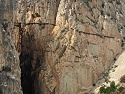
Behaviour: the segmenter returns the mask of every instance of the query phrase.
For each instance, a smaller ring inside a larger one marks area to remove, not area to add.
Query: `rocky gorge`
[[[125,0],[12,0],[0,0],[0,94],[89,94],[89,91],[98,80],[102,73],[109,68],[112,63],[117,59],[116,56],[120,54],[123,49],[124,51],[125,29]]]

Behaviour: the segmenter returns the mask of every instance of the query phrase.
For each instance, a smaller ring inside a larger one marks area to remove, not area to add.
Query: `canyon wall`
[[[59,94],[85,94],[85,92],[89,93],[88,89],[92,87],[92,86],[98,79],[98,78],[102,72],[108,68],[113,61],[114,57],[120,52],[121,48],[121,38],[119,32],[119,26],[123,23],[118,21],[124,21],[120,17],[116,17],[122,14],[120,14],[115,10],[119,10],[117,6],[117,1],[111,1],[111,2],[104,0],[105,1],[97,0],[93,0],[89,2],[84,3],[84,1],[80,0],[75,1],[69,0],[70,1],[62,0],[60,2],[60,4],[58,10],[56,21],[56,25],[53,31],[52,32],[53,38],[49,45],[51,51],[47,52],[49,56],[45,56],[50,59],[48,59],[47,63],[52,63],[52,67],[54,71],[53,75],[57,78],[56,75],[57,73],[59,81],[57,86],[59,87]]]
[[[51,33],[56,24],[56,17],[58,9],[59,3],[61,1],[57,0],[33,0],[29,1],[20,0],[18,3],[17,10],[15,11],[15,15],[14,19],[15,25],[14,34],[16,34],[15,39],[17,39],[17,41],[15,43],[17,51],[20,53],[20,58],[21,76],[21,83],[23,91],[24,94],[51,94],[52,91],[49,90],[46,84],[45,78],[47,74],[48,70],[47,70],[50,63],[46,63],[48,59],[46,55],[46,53],[48,49],[49,43],[51,39]]]
[[[13,22],[12,24],[13,18],[13,8],[14,8],[13,6],[14,0],[13,1],[11,0],[0,0],[0,94],[22,94],[21,85],[21,78],[20,80],[21,74],[19,57],[19,53],[16,50],[14,43],[14,42],[11,37],[11,34],[13,30]]]
[[[11,31],[8,36],[13,49],[5,48],[5,46],[10,47],[4,44],[4,34],[0,32],[1,43],[0,47],[1,51],[1,55],[0,70],[4,73],[2,67],[5,67],[9,65],[8,63],[11,62],[10,66],[14,72],[16,71],[15,75],[17,75],[18,81],[17,87],[13,87],[13,88],[19,92],[14,94],[20,94],[20,86],[21,84],[22,88],[23,94],[83,94],[89,90],[93,84],[95,84],[102,72],[106,70],[110,66],[117,54],[119,54],[122,48],[124,40],[125,24],[125,19],[124,0],[63,0],[19,0],[12,3],[16,5],[14,9],[11,13],[5,15],[11,15],[7,17],[7,22],[12,16],[12,21],[8,26],[6,31]],[[4,58],[4,54],[10,50],[13,52],[17,62],[6,61],[6,55]],[[5,31],[3,28],[1,31]],[[6,92],[2,94],[7,94]]]

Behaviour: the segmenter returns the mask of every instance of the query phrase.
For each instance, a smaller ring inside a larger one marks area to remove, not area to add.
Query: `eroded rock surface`
[[[48,59],[46,55],[46,51],[48,50],[49,43],[51,39],[51,33],[56,24],[56,17],[60,0],[31,0],[27,1],[21,0],[18,3],[18,7],[16,11],[15,12],[15,19],[14,19],[16,24],[15,29],[14,31],[17,35],[15,39],[19,39],[15,43],[17,49],[20,54],[20,60],[21,74],[22,72],[21,79],[22,83],[21,84],[23,89],[23,93],[26,94],[52,94],[50,93],[55,91],[51,90],[51,86],[48,86],[47,82],[47,80],[51,81],[48,79],[46,79],[46,74],[48,77],[47,71],[48,73],[47,68],[50,64],[51,63],[46,63]],[[53,84],[57,85],[57,82],[55,81],[56,83]],[[52,69],[52,66],[51,68],[48,69]],[[18,33],[15,32],[20,32]]]
[[[98,78],[104,70],[108,68],[113,61],[113,58],[120,52],[121,48],[121,39],[118,28],[119,26],[123,26],[121,22],[117,23],[118,19],[116,18],[117,14],[115,14],[117,9],[117,5],[116,1],[113,1],[113,5],[111,2],[98,0],[92,0],[92,2],[84,3],[80,0],[75,1],[71,1],[61,0],[57,15],[56,24],[56,25],[52,33],[53,33],[53,40],[50,44],[51,51],[47,53],[52,55],[49,57],[51,61],[50,61],[57,72],[59,79],[59,94],[84,94],[86,90],[90,88],[92,84],[96,82]]]
[[[21,81],[20,76],[21,78],[21,72],[19,62],[19,55],[16,50],[14,43],[14,42],[11,37],[11,33],[13,25],[12,26],[13,10],[13,1],[9,0],[0,0],[0,94],[22,94],[21,85]]]
[[[18,52],[20,60],[21,74],[21,83],[22,89],[24,94],[84,94],[86,90],[92,87],[92,85],[96,82],[103,71],[107,69],[114,60],[115,56],[120,53],[122,46],[124,46],[122,42],[124,42],[125,22],[124,23],[125,9],[124,0],[91,0],[87,1],[81,0],[18,0],[16,5],[16,9],[12,11],[15,14],[11,16],[13,16],[14,28],[12,28],[12,32],[10,34],[11,38],[10,39],[14,43],[15,47]],[[4,65],[1,64],[1,66],[6,66]]]
[[[0,94],[22,94],[21,87],[21,78],[20,80],[21,74],[20,76],[21,72],[19,64],[19,54],[16,52],[14,44],[11,39],[7,32],[1,27],[0,28],[0,41],[1,39],[0,43],[1,41],[0,46]]]

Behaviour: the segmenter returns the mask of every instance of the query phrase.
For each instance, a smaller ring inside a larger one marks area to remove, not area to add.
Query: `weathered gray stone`
[[[120,0],[121,4],[117,4],[116,0],[112,1],[106,0],[90,0],[87,4],[82,0],[36,0],[19,0],[16,9],[11,11],[15,15],[9,15],[8,13],[4,13],[6,18],[11,22],[10,19],[12,17],[14,22],[21,23],[21,26],[16,26],[13,28],[12,24],[6,29],[10,31],[11,38],[7,32],[5,38],[5,32],[1,33],[0,31],[0,58],[3,58],[0,63],[0,69],[1,71],[3,66],[11,65],[8,62],[14,62],[11,66],[12,70],[15,74],[7,74],[7,77],[10,77],[12,79],[18,79],[19,84],[15,84],[19,87],[14,87],[14,91],[10,90],[14,93],[9,94],[14,94],[18,90],[16,94],[20,94],[20,75],[19,62],[18,58],[20,53],[20,64],[22,75],[22,87],[24,92],[31,94],[31,92],[35,94],[39,93],[40,94],[84,94],[85,91],[92,87],[92,84],[96,82],[103,71],[109,67],[113,60],[116,55],[120,53],[121,49],[121,43],[122,39],[119,32],[124,36],[124,28],[125,20],[124,22],[125,12],[125,5],[123,5],[124,0]],[[3,15],[0,14],[1,19]],[[4,93],[7,94],[8,90]],[[7,87],[6,89],[11,87]],[[26,85],[28,88],[27,90]],[[12,46],[15,45],[15,47]],[[15,52],[18,51],[18,53]],[[12,59],[9,58],[12,57]]]

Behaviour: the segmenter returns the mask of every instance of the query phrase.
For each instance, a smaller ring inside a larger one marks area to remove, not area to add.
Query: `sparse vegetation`
[[[110,76],[109,78],[109,72],[107,71],[103,73],[103,77],[106,83],[111,82],[109,80]]]
[[[122,92],[125,88],[124,87],[120,85],[116,85],[114,81],[112,81],[111,83],[110,81],[110,86],[106,86],[106,85],[101,86],[99,91],[100,93],[101,94],[118,94]]]
[[[105,81],[107,84],[110,84],[108,87],[107,85],[103,85],[100,87],[99,92],[100,94],[124,94],[124,93],[120,93],[123,92],[123,90],[125,90],[125,87],[123,86],[123,84],[121,84],[121,83],[124,83],[125,80],[125,75],[124,75],[121,77],[120,82],[116,85],[116,83],[114,81],[111,81],[109,80],[110,77],[109,77],[109,72],[107,71],[103,73],[103,77]],[[114,65],[111,67],[111,69],[108,69],[113,71],[115,71],[115,68],[118,67],[118,65]],[[120,83],[120,82],[122,82]]]
[[[110,13],[106,13],[107,16],[110,16]]]
[[[81,0],[85,3],[87,3],[92,0]]]
[[[11,68],[7,66],[3,66],[3,71],[8,72],[12,71],[11,70]]]

